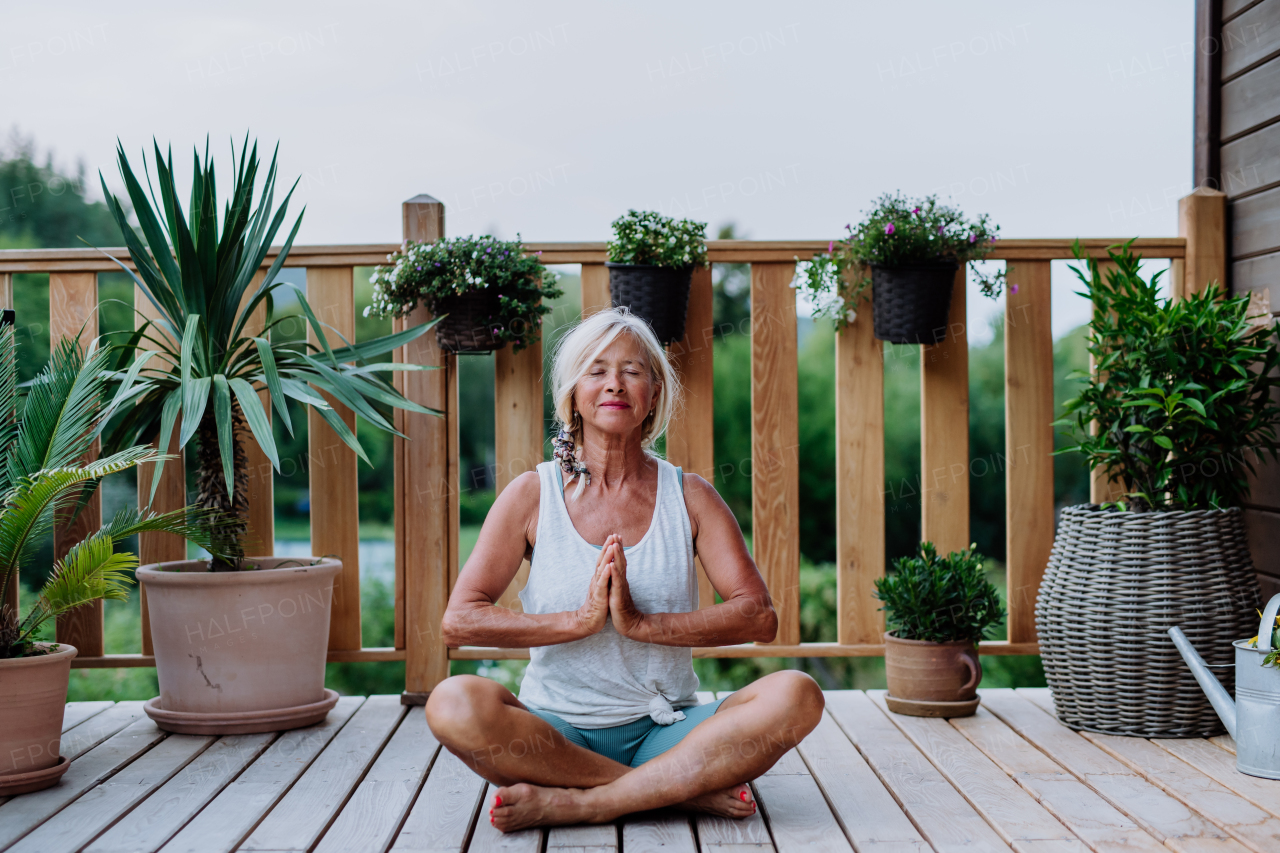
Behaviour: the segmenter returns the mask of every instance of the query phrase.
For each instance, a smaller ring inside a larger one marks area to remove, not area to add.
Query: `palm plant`
[[[52,354],[48,364],[32,383],[19,418],[13,326],[0,326],[0,659],[28,655],[42,626],[52,618],[96,599],[127,599],[128,574],[139,565],[135,554],[115,551],[116,544],[143,531],[179,534],[206,548],[214,547],[208,532],[217,525],[207,512],[176,511],[160,514],[127,507],[57,561],[25,618],[19,618],[17,602],[9,600],[10,580],[18,574],[22,563],[50,532],[56,517],[67,517],[80,509],[106,476],[124,471],[142,462],[155,462],[162,456],[149,446],[135,446],[92,462],[81,461],[98,432],[105,414],[105,370],[112,354],[93,345],[87,356],[75,341],[63,341]]]
[[[260,166],[256,143],[249,151],[247,136],[238,160],[232,147],[234,179],[230,198],[219,217],[214,168],[206,147],[203,163],[197,150],[189,205],[185,215],[179,203],[171,151],[167,161],[156,143],[154,155],[159,201],[147,172],[147,192],[136,178],[122,147],[118,148],[118,165],[143,236],[130,227],[123,207],[102,182],[103,191],[127,245],[137,273],[120,264],[155,307],[159,318],[142,324],[127,345],[138,354],[131,366],[123,358],[113,374],[121,416],[104,438],[108,449],[157,439],[167,449],[176,425],[180,448],[196,438],[196,505],[221,512],[233,520],[216,540],[227,557],[213,560],[213,571],[242,568],[247,517],[247,467],[242,440],[246,428],[278,471],[280,463],[268,416],[257,391],[264,387],[286,430],[293,430],[286,399],[311,407],[360,458],[369,461],[355,435],[318,391],[325,392],[377,428],[401,436],[390,423],[388,406],[439,416],[440,412],[410,402],[378,375],[393,370],[426,369],[417,365],[369,362],[422,335],[430,324],[356,344],[333,348],[301,289],[276,279],[301,224],[301,213],[260,284],[252,284],[286,215],[292,187],[273,214],[277,158],[273,155],[255,208],[254,189]],[[288,317],[276,314],[275,303],[280,288],[291,288],[319,342],[271,340],[271,330]],[[261,306],[266,314],[262,332],[251,332],[251,318]],[[162,471],[158,463],[152,483],[153,496]]]

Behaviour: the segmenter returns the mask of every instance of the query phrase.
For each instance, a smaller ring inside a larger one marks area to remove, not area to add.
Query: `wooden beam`
[[[359,507],[358,458],[316,411],[308,408],[310,527],[312,555],[334,554],[341,560],[343,567],[334,584],[328,648],[333,651],[361,649],[361,629],[359,551]],[[352,267],[328,267],[307,270],[307,299],[321,323],[325,324],[328,344],[337,348],[355,340],[355,318]],[[350,409],[322,390],[323,395],[346,425],[354,432],[356,428],[356,416]],[[320,342],[314,330],[308,325],[308,341],[318,346]]]
[[[92,272],[50,273],[49,290],[51,348],[57,347],[62,340],[79,338],[81,345],[85,347],[99,335],[97,274]],[[87,658],[104,654],[103,621],[103,602],[98,600],[79,607],[57,618],[55,633],[58,642],[70,644]],[[96,490],[74,521],[67,523],[65,519],[54,523],[54,560],[62,559],[73,546],[101,527],[101,492]],[[96,459],[99,452],[99,443],[95,440],[84,461]]]
[[[1226,195],[1221,192],[1201,187],[1179,200],[1179,234],[1187,240],[1186,256],[1183,266],[1184,273],[1180,282],[1176,276],[1172,282],[1175,297],[1180,298],[1202,292],[1210,283],[1217,282],[1222,289],[1228,285],[1228,255],[1226,220]]]
[[[689,473],[699,475],[714,484],[714,394],[713,349],[714,339],[712,274],[710,265],[694,270],[690,289],[685,338],[670,347],[670,359],[683,383],[683,403],[677,409],[668,427],[666,447],[668,461]],[[700,558],[695,556],[698,577],[700,609],[716,604],[716,593],[702,566]]]
[[[884,631],[884,617],[874,596],[874,579],[884,576],[886,548],[884,490],[885,478],[884,443],[884,363],[882,342],[874,338],[872,305],[869,299],[862,302],[855,321],[836,334],[835,351],[836,435],[836,478],[838,641],[842,644],[879,644]]]
[[[166,452],[174,457],[166,462],[153,501],[150,494],[154,465],[145,463],[137,467],[137,498],[139,507],[146,507],[150,501],[150,510],[161,513],[179,509],[187,505],[184,453],[179,444],[179,429],[174,429]],[[163,533],[144,533],[139,535],[139,561],[143,565],[187,559],[187,543],[181,536]],[[142,291],[134,286],[135,328],[149,320],[158,318],[161,314]],[[149,623],[149,612],[145,589],[140,583],[137,588],[140,597],[141,613],[141,646],[143,655],[153,654]],[[164,370],[171,364],[163,354],[152,358],[149,365]],[[160,326],[153,325],[148,330],[148,336],[170,338]],[[154,345],[142,340],[141,347],[154,350]]]
[[[404,508],[397,516],[396,545],[398,558],[403,560],[406,658],[406,688],[401,700],[409,704],[423,704],[428,693],[449,675],[448,654],[439,631],[448,600],[451,562],[451,528],[457,521],[449,515],[456,489],[457,447],[449,442],[449,424],[444,418],[406,412],[398,419],[408,440],[394,439],[400,447],[400,465],[396,472],[396,499]],[[405,362],[442,368],[402,374],[405,397],[422,405],[444,411],[450,406],[448,372],[456,370],[456,357],[441,351],[431,331],[402,348],[399,358]],[[403,204],[404,239],[430,243],[444,236],[444,204],[422,194]],[[405,326],[411,327],[431,320],[431,315],[420,305],[407,316]]]
[[[496,493],[500,494],[510,482],[525,472],[533,471],[544,457],[543,380],[543,344],[541,340],[515,354],[510,344],[495,352],[495,421]],[[498,604],[517,611],[522,610],[518,595],[528,579],[529,562],[525,560]]]
[[[598,263],[583,263],[580,271],[582,316],[584,319],[597,311],[611,306],[611,300],[608,269],[602,261]]]
[[[947,336],[940,344],[921,347],[921,427],[922,539],[933,543],[941,554],[965,549],[970,545],[969,530],[969,385],[966,298],[966,269],[963,265],[956,273],[949,315]]]
[[[797,326],[794,291],[790,288],[795,262],[751,265],[752,540],[755,560],[770,590],[779,625],[775,643],[789,645],[800,642],[799,581],[799,524],[797,346]]]
[[[1198,187],[1219,187],[1220,177],[1222,15],[1221,0],[1195,0],[1194,43],[1197,47],[1194,65],[1193,116],[1193,184]]]
[[[1054,534],[1053,435],[1053,348],[1051,318],[1050,261],[1011,262],[1007,269],[1005,330],[1006,508],[1006,541],[1008,584],[1008,637],[1014,644],[1037,641],[1034,614],[1035,599],[1052,546]]]
[[[750,643],[716,647],[699,647],[692,650],[694,658],[703,659],[828,657],[883,657],[884,644],[851,644],[810,642],[786,645]],[[450,660],[529,660],[529,649],[467,646],[449,650]],[[979,655],[1039,655],[1038,643],[1015,644],[1002,641],[982,641],[979,645]]]

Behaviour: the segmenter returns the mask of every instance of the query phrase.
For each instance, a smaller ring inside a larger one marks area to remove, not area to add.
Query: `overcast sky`
[[[228,137],[250,133],[267,145],[280,144],[282,177],[302,177],[296,199],[308,206],[299,243],[398,242],[401,201],[423,191],[446,202],[449,234],[490,233],[529,240],[603,240],[614,217],[634,206],[736,227],[751,238],[831,238],[885,191],[948,196],[970,213],[990,212],[1006,237],[1176,235],[1176,201],[1191,188],[1193,4],[1191,0],[850,2],[422,3],[229,2],[5,3],[0,45],[0,122],[14,125],[67,166],[79,160],[118,187],[112,153],[118,136],[132,155],[153,136],[176,149],[183,177],[191,146],[211,134],[216,155],[227,161]]]

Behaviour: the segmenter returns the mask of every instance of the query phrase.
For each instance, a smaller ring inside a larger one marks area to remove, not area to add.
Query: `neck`
[[[640,477],[647,464],[647,457],[641,443],[641,433],[638,429],[628,436],[601,432],[588,426],[584,428],[583,443],[583,460],[591,476],[591,484],[603,487],[614,486],[628,479]]]

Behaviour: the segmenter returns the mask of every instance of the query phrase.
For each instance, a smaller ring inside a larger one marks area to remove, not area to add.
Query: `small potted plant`
[[[377,267],[370,279],[374,286],[373,300],[365,315],[402,317],[420,303],[441,320],[435,326],[438,344],[444,351],[459,353],[490,352],[511,343],[515,352],[540,339],[541,317],[552,310],[543,302],[563,295],[556,285],[558,275],[544,267],[536,256],[525,252],[518,237],[513,241],[504,241],[488,236],[443,239],[432,243],[409,242],[388,258],[389,265]]]
[[[58,754],[71,660],[78,651],[71,645],[43,641],[42,632],[54,618],[97,599],[127,599],[128,573],[137,568],[137,556],[114,548],[138,532],[164,532],[182,535],[208,548],[212,544],[198,514],[183,510],[157,515],[126,508],[55,562],[25,617],[20,617],[19,602],[8,599],[22,563],[31,558],[42,539],[50,534],[54,516],[68,513],[95,491],[103,477],[158,458],[152,447],[133,447],[92,462],[83,462],[103,417],[104,376],[111,352],[93,347],[87,357],[77,344],[66,340],[55,348],[49,363],[32,383],[19,418],[13,327],[0,327],[0,423],[0,513],[0,797],[38,790],[55,784],[70,764]]]
[[[158,193],[142,187],[120,147],[117,162],[142,234],[135,232],[124,207],[101,181],[104,194],[135,268],[119,264],[159,313],[158,319],[144,323],[128,341],[127,359],[112,373],[119,413],[102,436],[104,449],[154,442],[167,449],[176,428],[180,448],[194,444],[196,504],[228,520],[213,532],[214,558],[142,566],[136,574],[147,595],[160,695],[147,703],[144,710],[162,729],[190,734],[229,734],[284,730],[318,723],[339,699],[324,684],[333,584],[344,566],[332,556],[307,560],[246,556],[249,472],[244,442],[255,441],[278,472],[281,463],[267,410],[273,406],[285,431],[293,432],[287,398],[313,409],[358,457],[369,462],[355,434],[319,392],[345,404],[372,427],[397,434],[384,407],[440,415],[402,397],[385,378],[387,371],[428,369],[418,365],[386,363],[379,358],[425,333],[431,324],[336,348],[301,290],[277,279],[301,224],[301,214],[260,282],[256,279],[286,213],[290,193],[273,212],[276,165],[274,156],[254,203],[261,161],[246,139],[238,159],[234,157],[230,199],[218,203],[213,160],[197,155],[188,211],[181,208],[172,160],[154,146]],[[290,288],[318,343],[270,335],[285,318],[274,311],[282,288]],[[259,307],[265,315],[263,331],[252,331]],[[153,496],[163,470],[163,460],[154,467]]]
[[[613,307],[625,307],[649,323],[661,344],[677,343],[684,338],[692,271],[697,266],[707,266],[705,236],[706,224],[689,220],[677,220],[658,213],[630,210],[612,223],[613,237],[608,244],[608,260],[611,300]]]
[[[983,674],[976,645],[1005,615],[996,589],[987,579],[983,570],[983,557],[970,548],[941,558],[931,542],[922,542],[917,556],[895,559],[892,573],[875,581],[875,597],[883,603],[888,629],[885,635],[885,662],[889,708],[896,713],[917,716],[960,717],[974,714],[979,703],[976,691]]]
[[[1084,383],[1079,395],[1066,403],[1063,424],[1074,443],[1058,452],[1080,454],[1089,468],[1104,471],[1110,492],[1102,503],[1065,507],[1035,605],[1042,660],[1059,719],[1072,728],[1143,737],[1206,737],[1222,732],[1221,723],[1167,635],[1167,628],[1179,625],[1231,689],[1232,642],[1247,634],[1260,594],[1247,543],[1242,508],[1249,491],[1248,476],[1257,462],[1277,456],[1280,409],[1275,396],[1280,356],[1269,311],[1254,316],[1248,295],[1225,297],[1216,283],[1179,301],[1160,297],[1160,273],[1142,276],[1140,259],[1127,244],[1107,250],[1113,267],[1104,275],[1094,258],[1075,270],[1094,306],[1086,344],[1096,369],[1077,375]]]
[[[937,344],[945,338],[955,274],[959,267],[987,256],[1000,231],[985,214],[969,221],[958,209],[939,204],[935,195],[916,200],[897,194],[881,196],[860,224],[846,226],[847,237],[829,244],[829,250],[800,268],[795,286],[809,294],[819,314],[832,317],[841,328],[853,320],[866,288],[871,286],[875,336],[882,341],[903,344]],[[973,269],[986,296],[998,296],[1004,281],[1004,271],[989,275]]]

